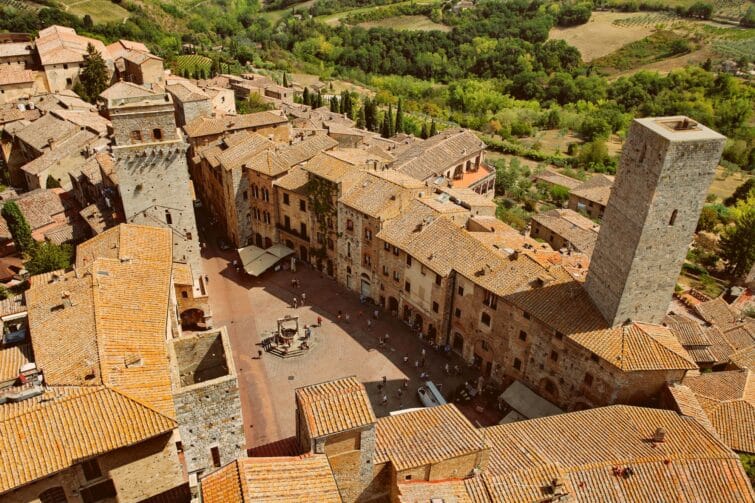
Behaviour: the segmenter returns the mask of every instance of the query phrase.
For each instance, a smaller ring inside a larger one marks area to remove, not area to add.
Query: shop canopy
[[[281,260],[294,253],[292,249],[280,244],[276,244],[266,250],[255,246],[248,246],[237,250],[242,267],[247,274],[257,277],[276,264]]]

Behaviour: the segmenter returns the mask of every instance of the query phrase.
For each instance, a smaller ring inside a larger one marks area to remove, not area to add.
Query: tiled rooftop
[[[338,503],[342,501],[327,458],[323,455],[306,455],[294,457],[251,458],[237,460],[202,479],[202,498],[205,503],[248,503],[285,502],[290,503],[299,502]]]
[[[361,427],[375,423],[376,419],[364,387],[354,376],[300,388],[296,389],[296,402],[306,421],[311,437],[315,438]]]
[[[449,404],[380,418],[377,423],[374,464],[390,462],[397,472],[483,451],[487,447],[482,432],[473,426],[455,405]],[[458,473],[459,477],[467,476],[467,473]]]

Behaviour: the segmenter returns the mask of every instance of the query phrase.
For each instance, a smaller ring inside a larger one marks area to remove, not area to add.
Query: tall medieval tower
[[[190,185],[186,154],[188,146],[178,131],[175,120],[173,103],[168,93],[158,93],[135,85],[128,87],[127,91],[107,98],[107,112],[114,130],[114,143],[112,150],[114,155],[120,193],[127,221],[147,225],[169,227],[173,235],[173,261],[190,264],[196,283],[202,272],[199,242]]]
[[[632,123],[622,152],[621,161],[589,267],[585,288],[606,320],[614,327],[628,320],[660,324],[666,312],[711,182],[723,149],[725,137],[685,117],[639,118]]]

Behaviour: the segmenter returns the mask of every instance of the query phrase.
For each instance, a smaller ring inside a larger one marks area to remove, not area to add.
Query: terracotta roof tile
[[[570,242],[574,248],[578,251],[591,255],[597,241],[599,226],[589,219],[574,211],[569,209],[555,209],[550,211],[534,215],[532,220],[557,235]]]
[[[5,467],[0,472],[0,494],[4,492],[65,469],[81,460],[123,447],[131,445],[170,431],[176,428],[175,421],[114,390],[99,386],[82,388],[68,388],[60,395],[51,390],[45,395],[16,404],[0,406],[0,466]]]
[[[294,192],[303,195],[307,194],[307,186],[309,179],[308,172],[299,166],[295,166],[285,175],[274,181],[274,185],[286,190]]]
[[[411,200],[424,188],[424,184],[412,178],[389,171],[381,172],[364,171],[348,191],[346,191],[339,200],[340,203],[366,215],[384,220],[398,216]]]
[[[749,347],[736,352],[730,355],[730,359],[731,363],[741,369],[749,369],[755,372],[755,345]]]
[[[458,128],[446,130],[424,141],[415,143],[399,154],[398,158],[392,163],[392,167],[401,172],[423,181],[431,177],[440,175],[449,168],[459,163],[461,159],[467,158],[476,152],[484,150],[485,144],[474,134],[468,130]]]
[[[547,168],[534,176],[536,180],[541,180],[547,183],[559,185],[568,189],[573,189],[582,184],[582,181],[562,174],[550,168]]]
[[[299,502],[338,503],[342,501],[327,458],[323,455],[305,455],[296,457],[250,458],[240,459],[203,478],[201,482],[202,490],[202,498],[205,503]]]
[[[8,347],[0,347],[0,382],[11,380],[18,377],[20,367],[32,361],[33,361],[31,344],[27,343],[17,345]]]
[[[604,206],[607,204],[611,192],[611,188],[614,182],[613,177],[600,174],[596,174],[586,181],[571,190],[571,194],[587,200],[592,201]]]
[[[172,237],[169,229],[135,224],[120,224],[78,245],[76,256],[76,268],[81,271],[88,270],[96,258],[107,258],[151,262],[172,263]]]
[[[482,451],[487,448],[482,434],[461,413],[455,405],[448,404],[381,418],[377,421],[375,448],[373,464],[391,462],[396,471],[418,467],[457,457]],[[468,473],[458,473],[457,477],[465,477]]]
[[[337,141],[326,135],[316,135],[300,142],[290,145],[286,145],[279,148],[278,152],[282,159],[291,167],[309,160],[320,152],[332,149],[338,145]]]
[[[287,123],[287,119],[278,113],[267,111],[249,114],[228,116],[217,118],[198,117],[184,126],[184,129],[190,138],[222,134],[226,132],[259,127],[280,125]]]
[[[315,438],[361,427],[375,423],[376,419],[364,387],[354,376],[299,388],[295,391],[297,407],[302,413],[306,421],[311,437]]]

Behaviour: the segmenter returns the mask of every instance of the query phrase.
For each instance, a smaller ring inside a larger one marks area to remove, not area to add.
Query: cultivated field
[[[740,171],[727,175],[726,170],[720,166],[717,169],[715,177],[708,192],[714,194],[721,199],[731,196],[737,187],[744,183],[751,176],[744,172]]]
[[[176,71],[177,75],[183,75],[184,70],[188,70],[192,78],[195,71],[204,69],[208,74],[211,68],[212,60],[207,57],[199,55],[181,55],[176,57],[175,61]]]
[[[426,16],[418,15],[408,15],[404,16],[397,16],[376,21],[365,22],[357,25],[366,29],[373,28],[390,28],[398,30],[429,31],[433,30],[446,31],[450,31],[452,27],[434,22]]]
[[[633,24],[625,26],[618,26],[613,22],[631,17],[633,14],[612,12],[594,12],[589,22],[579,26],[566,28],[553,28],[550,33],[550,38],[563,40],[579,50],[585,63],[606,55],[630,43],[645,38],[653,32],[653,25]]]
[[[315,0],[308,0],[301,3],[298,3],[287,8],[278,10],[266,11],[261,13],[270,23],[274,24],[290,12],[295,9],[299,11],[303,11],[308,9],[314,4]]]
[[[70,13],[82,17],[88,14],[95,23],[120,22],[129,16],[129,12],[123,8],[109,0],[60,0],[60,4],[64,10]]]

